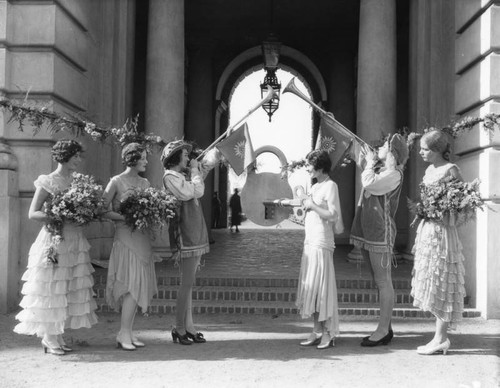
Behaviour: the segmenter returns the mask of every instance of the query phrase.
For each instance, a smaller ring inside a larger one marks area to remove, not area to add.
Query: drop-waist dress
[[[65,328],[78,329],[83,327],[89,328],[98,321],[95,312],[97,306],[93,298],[93,288],[94,281],[92,275],[94,271],[90,261],[89,250],[90,246],[83,233],[83,228],[72,224],[64,224],[62,232],[63,239],[57,246],[58,264],[47,264],[47,251],[52,244],[52,236],[45,226],[40,231],[35,241],[30,248],[27,268],[22,277],[24,284],[21,291],[23,295],[20,305],[23,309],[15,318],[21,322],[13,328],[16,333],[42,337],[46,335],[59,335],[64,333]],[[67,184],[57,176],[47,175],[41,175],[34,183],[36,188],[41,187],[52,195],[67,188]]]
[[[464,276],[465,272],[463,252],[456,225],[447,225],[423,219],[419,224],[413,249],[414,257],[414,263],[411,294],[414,306],[431,313],[443,321],[449,323],[450,328],[454,328],[457,322],[462,319],[464,304],[464,297],[466,296]],[[423,184],[434,184],[448,176],[450,169],[457,166],[450,163],[437,168],[428,168],[423,179]]]
[[[319,313],[318,320],[326,322],[326,327],[331,335],[339,335],[339,323],[337,291],[333,255],[335,247],[334,236],[335,225],[331,222],[324,220],[314,211],[307,211],[305,219],[305,237],[299,276],[296,304],[303,318],[309,317],[315,313]],[[325,182],[314,184],[311,189],[311,197],[315,204],[327,210],[327,198],[335,196],[336,207],[339,213],[339,219],[341,223],[340,206],[338,199],[338,189],[336,184],[328,178]]]
[[[110,255],[106,289],[106,300],[109,306],[114,309],[120,309],[124,294],[129,293],[145,313],[154,295],[158,292],[150,232],[137,230],[133,231],[123,221],[117,221],[115,225],[115,232],[112,250]],[[139,188],[145,189],[149,187],[148,179],[142,178],[132,179],[118,175],[111,179],[116,186],[116,194],[112,202],[112,207],[114,211],[118,212],[120,204],[134,189]]]

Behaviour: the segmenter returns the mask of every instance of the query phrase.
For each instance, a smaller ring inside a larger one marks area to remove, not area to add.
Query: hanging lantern
[[[267,93],[267,87],[271,86],[275,93],[274,97],[267,103],[262,106],[268,115],[270,122],[272,116],[279,106],[279,100],[281,85],[278,80],[276,74],[278,67],[281,44],[272,33],[270,34],[266,41],[262,42],[262,50],[264,62],[264,69],[266,73],[264,80],[260,85],[262,99]]]

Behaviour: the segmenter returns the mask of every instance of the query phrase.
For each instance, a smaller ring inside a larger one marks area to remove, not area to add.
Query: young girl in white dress
[[[303,346],[316,346],[319,350],[334,346],[334,339],[339,333],[339,322],[337,292],[333,256],[335,246],[334,233],[342,233],[343,225],[337,184],[331,180],[328,174],[332,166],[331,161],[326,151],[315,150],[307,155],[308,169],[310,176],[316,180],[311,189],[311,196],[304,201],[303,205],[306,210],[305,225],[305,238],[300,271],[296,304],[303,318],[313,317],[314,325],[313,330],[308,339],[300,343]]]
[[[106,289],[106,299],[109,306],[115,309],[121,308],[121,327],[116,339],[118,346],[125,350],[135,350],[139,347],[145,347],[144,343],[136,338],[133,333],[133,324],[138,305],[145,313],[152,298],[157,292],[156,278],[151,241],[151,234],[147,231],[133,230],[124,223],[125,217],[119,213],[120,204],[135,188],[144,189],[150,187],[149,181],[138,174],[146,171],[147,157],[145,148],[137,143],[129,143],[122,149],[122,161],[126,168],[124,172],[112,178],[105,189],[104,197],[106,209],[111,203],[111,210],[106,213],[105,217],[115,221],[115,229],[114,242],[109,261]]]
[[[42,337],[42,346],[47,354],[62,355],[72,350],[66,345],[62,336],[66,328],[76,329],[84,327],[89,328],[98,321],[94,311],[97,307],[93,297],[93,268],[90,262],[89,251],[90,246],[82,231],[82,227],[65,223],[62,232],[63,239],[57,246],[58,263],[47,263],[47,252],[52,243],[52,236],[44,225],[30,249],[27,269],[22,278],[25,283],[21,291],[24,296],[20,304],[23,309],[16,317],[20,322],[13,330],[17,333]],[[73,140],[60,140],[52,147],[52,157],[58,164],[56,170],[47,175],[40,175],[34,183],[36,190],[29,211],[29,219],[47,223],[48,219],[43,207],[49,196],[68,188],[72,180],[72,174],[80,165],[82,148],[81,144]]]
[[[439,352],[446,353],[450,346],[450,342],[448,338],[448,328],[455,328],[456,324],[462,317],[465,293],[464,280],[465,269],[461,243],[459,239],[456,225],[446,220],[442,223],[438,223],[431,220],[422,220],[418,226],[414,249],[414,263],[411,294],[414,299],[413,304],[423,310],[431,312],[436,318],[436,330],[433,339],[427,344],[418,348],[417,353],[427,355]],[[450,150],[450,143],[446,134],[438,130],[434,130],[423,135],[420,142],[420,155],[424,161],[430,163],[423,178],[423,185],[436,184],[448,177],[462,180],[458,167],[449,162]]]

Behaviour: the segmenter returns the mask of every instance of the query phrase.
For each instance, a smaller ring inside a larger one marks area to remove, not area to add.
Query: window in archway
[[[271,123],[265,111],[260,109],[251,115],[247,121],[254,149],[269,145],[279,148],[284,154],[288,162],[301,159],[311,150],[312,140],[312,109],[305,101],[290,93],[285,93],[280,96],[280,107],[273,115]],[[229,102],[230,114],[230,123],[236,122],[248,112],[261,98],[259,85],[263,77],[264,69],[252,73],[243,79],[236,88]],[[280,163],[277,157],[270,153],[264,153],[257,157],[257,172],[267,172],[280,173]],[[242,188],[246,179],[246,172],[238,177],[230,168],[229,177],[229,193],[235,188]],[[306,172],[301,168],[289,176],[289,180],[292,187],[299,184],[305,186],[308,180]],[[287,71],[280,69],[276,73],[282,85],[282,90],[295,75]],[[296,79],[295,84],[304,94],[310,97],[308,90],[301,80]]]

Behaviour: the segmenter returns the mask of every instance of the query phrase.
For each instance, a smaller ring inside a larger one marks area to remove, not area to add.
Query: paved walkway
[[[212,229],[212,236],[215,242],[210,246],[211,251],[203,256],[204,266],[198,276],[209,277],[233,276],[238,277],[267,277],[297,279],[299,274],[301,256],[304,238],[303,228],[290,222],[286,223],[284,228],[269,227],[264,228],[246,221],[242,226],[239,233],[231,232],[227,229]],[[337,247],[334,254],[335,268],[337,279],[371,279],[370,270],[366,263],[359,264],[347,261],[347,254],[351,251],[352,246],[341,245]],[[400,261],[397,268],[393,268],[393,280],[410,280],[412,264],[405,261]],[[162,262],[159,269],[160,273],[169,272],[174,270],[171,262]]]
[[[451,336],[452,347],[447,355],[420,356],[415,352],[416,347],[430,340],[434,329],[434,321],[413,319],[393,319],[395,337],[389,346],[363,348],[359,346],[362,337],[369,334],[376,326],[376,320],[359,317],[341,320],[341,334],[336,343],[336,347],[321,351],[311,347],[302,347],[297,344],[307,336],[311,328],[311,322],[294,315],[274,317],[269,315],[242,315],[204,314],[194,316],[199,328],[209,341],[205,344],[186,346],[173,344],[168,331],[176,318],[172,315],[137,316],[135,325],[138,336],[147,344],[146,348],[131,353],[116,349],[115,339],[119,326],[119,314],[99,314],[99,323],[91,329],[68,330],[65,335],[66,341],[74,347],[74,352],[62,357],[43,354],[39,339],[13,334],[14,314],[0,316],[0,387],[5,388],[34,387],[110,388],[145,387],[262,388],[273,387],[420,388],[491,388],[499,386],[499,321],[488,321],[478,318],[466,319]]]

